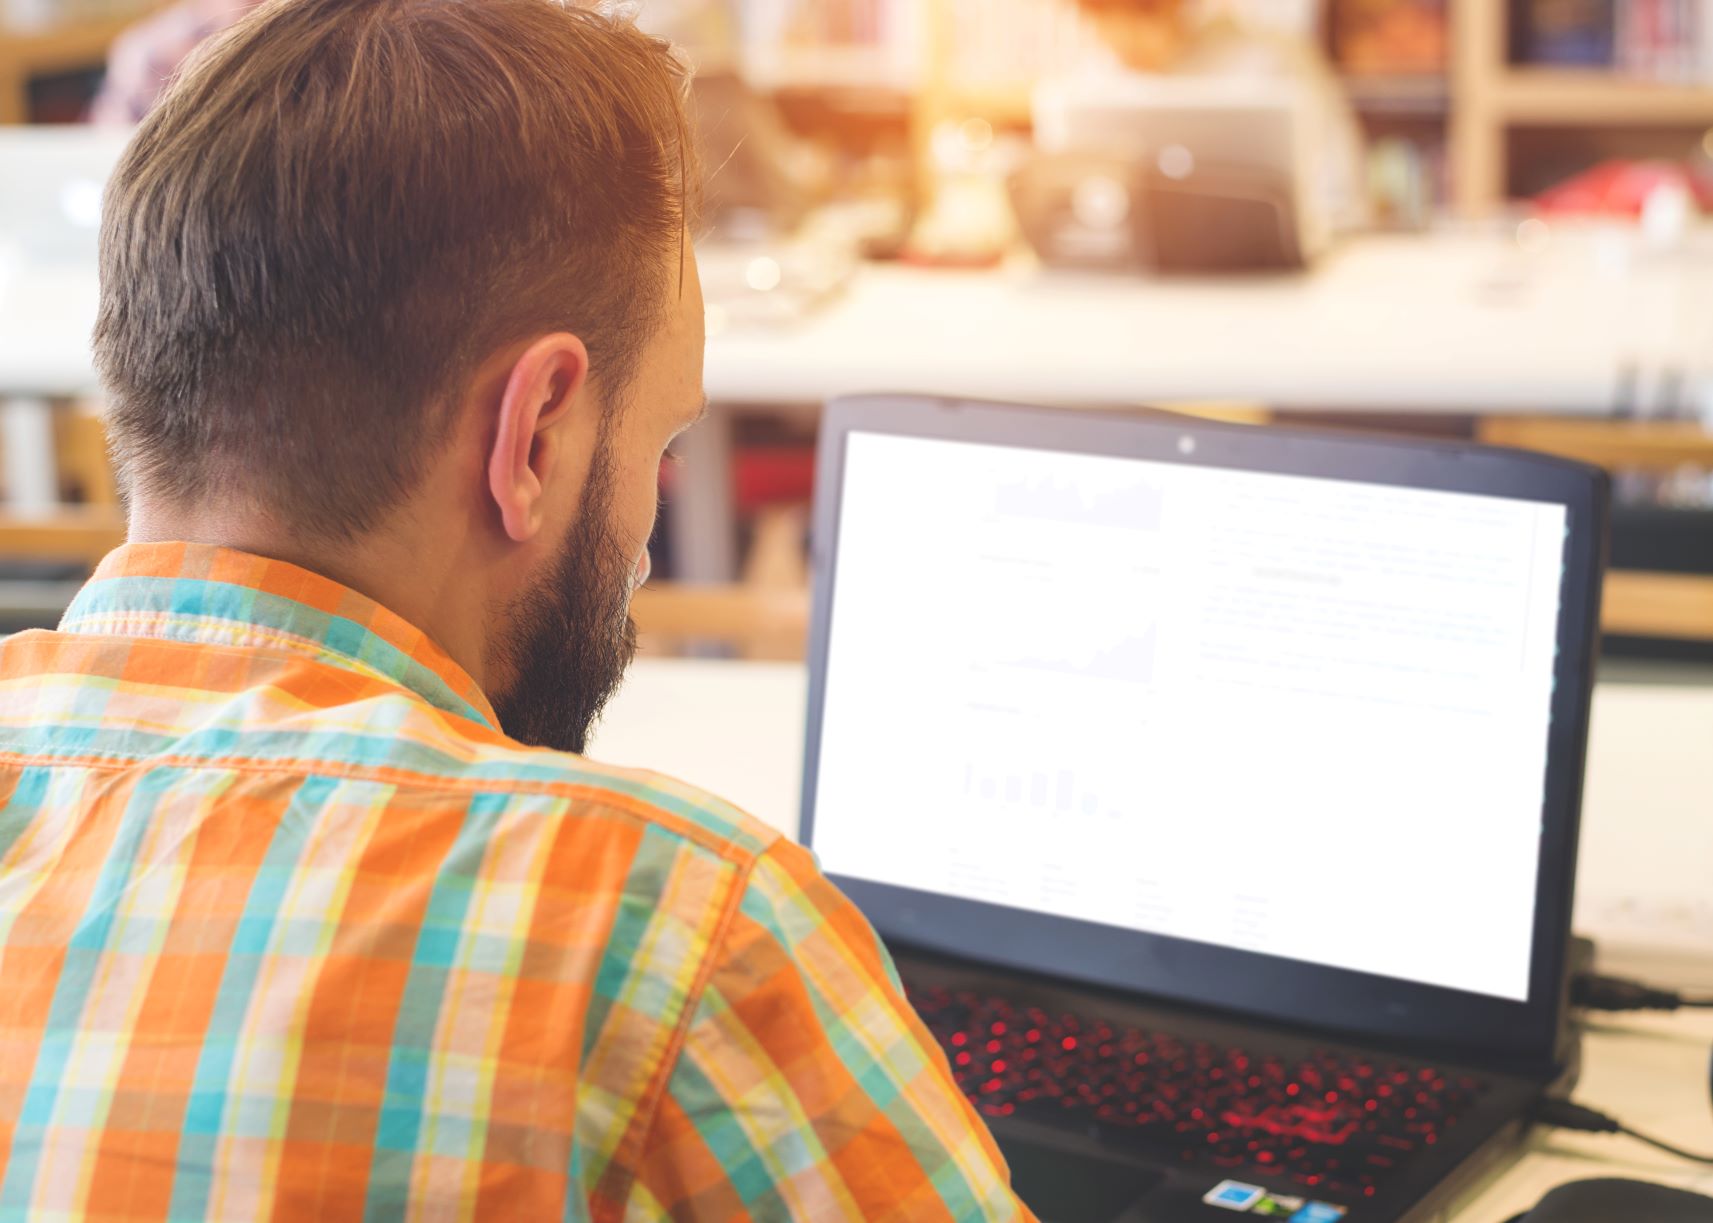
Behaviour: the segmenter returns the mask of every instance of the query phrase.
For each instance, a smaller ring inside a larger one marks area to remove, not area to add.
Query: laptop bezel
[[[802,841],[813,849],[819,757],[837,578],[836,563],[847,440],[857,431],[953,440],[1503,496],[1564,505],[1567,522],[1528,996],[1518,1002],[895,887],[829,872],[889,943],[957,955],[968,960],[1362,1039],[1446,1050],[1467,1060],[1549,1070],[1555,1058],[1570,921],[1605,544],[1607,481],[1602,473],[1581,464],[1492,447],[1276,427],[1258,429],[1147,410],[1070,410],[913,395],[844,397],[829,404],[821,425],[811,555],[814,589],[800,830]],[[1424,880],[1423,903],[1455,903],[1456,880]],[[1184,454],[1183,439],[1193,438],[1193,456]]]

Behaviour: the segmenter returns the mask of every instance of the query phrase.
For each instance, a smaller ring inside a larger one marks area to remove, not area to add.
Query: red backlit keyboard
[[[1364,1060],[1332,1050],[1285,1058],[1223,1047],[1162,1031],[1147,1031],[1086,1015],[1058,1014],[969,992],[927,986],[907,992],[949,1058],[958,1084],[984,1115],[1108,1127],[1184,1162],[1258,1170],[1325,1191],[1372,1196],[1390,1173],[1421,1148],[1433,1145],[1471,1109],[1483,1086],[1475,1079],[1416,1063]]]

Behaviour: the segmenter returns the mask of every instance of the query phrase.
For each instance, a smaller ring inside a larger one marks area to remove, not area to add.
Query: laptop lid
[[[835,401],[822,423],[813,560],[816,582],[802,834],[887,940],[1178,1002],[1545,1067],[1552,1061],[1570,910],[1606,517],[1604,476],[1577,464],[1489,448],[1218,424],[1162,413],[1077,412],[885,395]]]

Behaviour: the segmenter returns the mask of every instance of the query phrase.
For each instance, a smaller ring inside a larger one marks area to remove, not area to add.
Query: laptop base
[[[1390,1223],[1425,1218],[1478,1175],[1513,1154],[1527,1128],[1524,1119],[1546,1083],[1434,1059],[1434,1076],[1478,1076],[1481,1090],[1426,1141],[1396,1151],[1328,1120],[1323,1143],[1303,1142],[1299,1164],[1278,1156],[1277,1129],[1286,1119],[1227,1097],[1209,1105],[1236,1125],[1252,1123],[1265,1164],[1241,1159],[1224,1133],[1161,1136],[1162,1125],[1135,1125],[1119,1092],[1088,1108],[1071,1098],[1078,1084],[1094,1081],[1087,1062],[1042,1064],[1053,1087],[1040,1098],[1029,1098],[992,1075],[1019,1045],[1014,1032],[991,1033],[988,1011],[978,1011],[980,1032],[948,1035],[940,1005],[945,999],[1002,998],[1042,1027],[1075,1016],[1120,1058],[1148,1032],[1159,1042],[1177,1042],[1207,1060],[1209,1050],[1244,1050],[1242,1056],[1291,1074],[1341,1056],[1353,1067],[1407,1067],[1412,1091],[1428,1091],[1432,1081],[1415,1078],[1430,1068],[1419,1055],[1358,1047],[1324,1034],[1283,1031],[1268,1023],[1161,1004],[895,947],[900,974],[963,1087],[990,1126],[1012,1173],[1015,1190],[1045,1223],[1209,1223],[1241,1213],[1308,1223]],[[1168,1093],[1185,1114],[1196,1107],[1180,1081],[1134,1088],[1144,1111]],[[1355,1170],[1327,1172],[1329,1151]]]

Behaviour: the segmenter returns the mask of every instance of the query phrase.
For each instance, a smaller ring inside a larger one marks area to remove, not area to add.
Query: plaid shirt
[[[1024,1220],[992,1141],[901,993],[891,963],[866,923],[800,849],[736,810],[676,782],[508,741],[473,681],[416,628],[352,590],[288,564],[207,546],[131,545],[109,556],[56,631],[18,634],[0,652],[0,1219],[576,1219]]]

